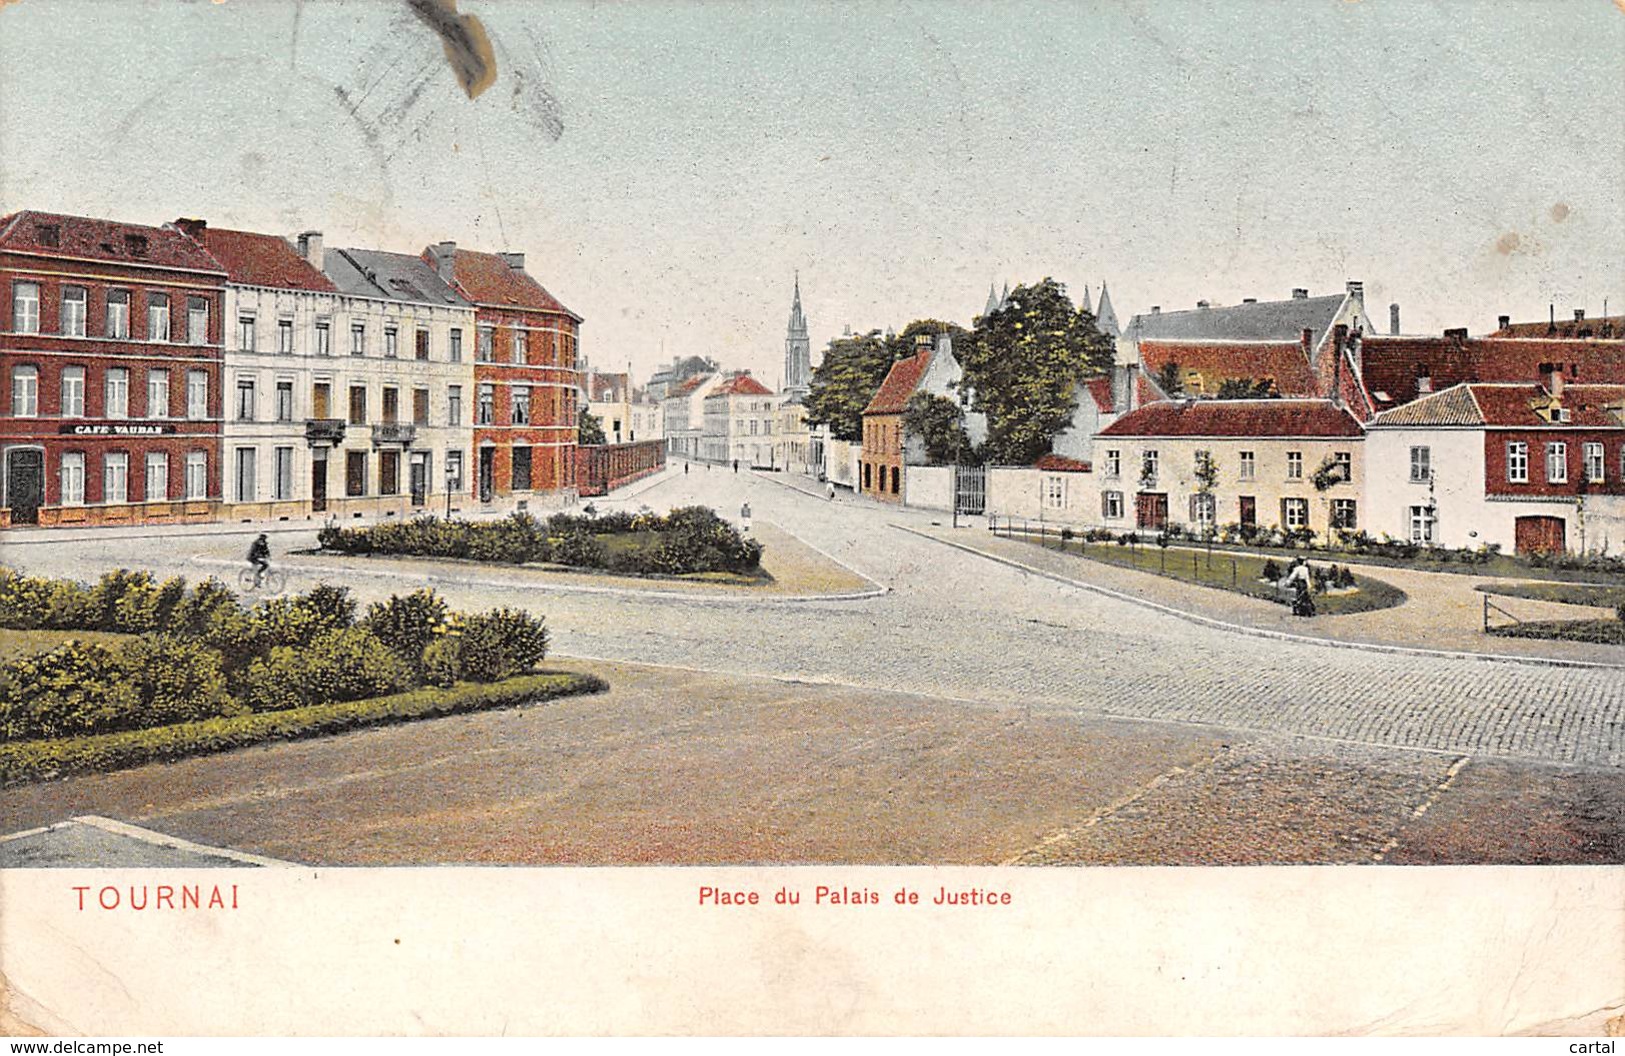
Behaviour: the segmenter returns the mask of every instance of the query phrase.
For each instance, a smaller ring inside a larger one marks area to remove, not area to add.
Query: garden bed
[[[1625,604],[1625,585],[1619,586],[1557,582],[1540,583],[1478,584],[1474,589],[1488,594],[1571,605],[1613,609]]]
[[[1617,619],[1599,618],[1600,619],[1527,621],[1487,628],[1487,634],[1500,637],[1557,640],[1600,644],[1625,645],[1625,623]]]
[[[0,744],[0,786],[49,779],[77,773],[112,771],[154,762],[233,750],[274,740],[293,740],[333,734],[355,729],[530,704],[566,696],[605,691],[608,685],[596,676],[542,671],[489,684],[459,683],[449,687],[427,687],[382,697],[231,716],[104,734]]]

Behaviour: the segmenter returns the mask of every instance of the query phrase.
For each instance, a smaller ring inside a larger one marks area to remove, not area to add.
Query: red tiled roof
[[[1597,337],[1604,338],[1625,336],[1625,314],[1591,319],[1577,320],[1572,319],[1521,323],[1513,323],[1497,330],[1489,336],[1496,337],[1529,338],[1559,337],[1566,338]]]
[[[454,282],[469,299],[479,304],[501,307],[508,306],[524,309],[564,313],[579,319],[524,270],[513,268],[502,255],[457,248],[454,257]],[[432,265],[433,259],[426,253],[425,260]]]
[[[932,353],[931,349],[928,348],[893,363],[881,386],[864,410],[862,414],[893,414],[902,413],[929,364]]]
[[[1090,462],[1078,460],[1050,453],[1039,458],[1034,465],[1036,469],[1054,472],[1092,472],[1092,466]]]
[[[1625,383],[1625,342],[1582,339],[1470,338],[1464,340],[1442,337],[1400,337],[1370,334],[1361,340],[1360,355],[1364,384],[1381,410],[1412,401],[1419,396],[1416,379],[1424,371],[1436,392],[1458,384],[1482,382],[1537,382],[1542,363],[1561,363],[1570,382],[1591,383]]]
[[[1139,437],[1177,436],[1202,437],[1358,437],[1364,434],[1361,426],[1347,411],[1327,401],[1265,399],[1261,400],[1195,400],[1158,402],[1140,408],[1124,416],[1098,434],[1102,436]]]
[[[1113,410],[1114,402],[1111,377],[1101,377],[1086,381],[1085,386],[1097,407],[1102,413],[1109,413]]]
[[[1569,422],[1552,423],[1536,412],[1536,406],[1545,406],[1551,399],[1546,389],[1539,385],[1474,385],[1469,387],[1481,411],[1485,424],[1493,426],[1537,427],[1554,425],[1625,428],[1625,424],[1603,409],[1604,405],[1616,402],[1625,397],[1625,386],[1600,386],[1578,385],[1566,386],[1557,404],[1569,412]]]
[[[716,389],[711,395],[716,396],[747,395],[771,395],[772,391],[755,379],[747,374],[739,374],[731,378]]]
[[[1237,341],[1223,342],[1146,340],[1139,343],[1141,360],[1147,373],[1154,376],[1169,362],[1177,364],[1183,382],[1192,371],[1200,375],[1203,394],[1215,394],[1225,380],[1272,380],[1277,391],[1286,397],[1312,397],[1318,394],[1317,383],[1300,341]]]
[[[691,395],[694,391],[701,387],[713,377],[709,374],[698,374],[685,379],[676,385],[669,391],[668,396],[674,396],[679,397]]]
[[[199,233],[198,239],[207,251],[224,266],[231,282],[246,285],[325,292],[335,292],[337,288],[323,273],[304,260],[288,241],[278,235],[205,227]]]
[[[134,266],[154,266],[223,274],[223,267],[200,246],[171,227],[154,227],[107,220],[23,210],[0,221],[0,249],[65,257],[105,261]],[[47,230],[54,227],[56,245],[47,244]],[[140,255],[133,251],[138,243],[145,248]]]

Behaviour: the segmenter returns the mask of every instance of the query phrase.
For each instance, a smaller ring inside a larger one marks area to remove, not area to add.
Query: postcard
[[[1599,0],[1435,5],[1422,0],[738,3],[445,0],[10,0],[0,7],[0,1023],[9,1035],[1573,1035],[1595,1045],[1625,1029],[1625,117],[1625,8]]]

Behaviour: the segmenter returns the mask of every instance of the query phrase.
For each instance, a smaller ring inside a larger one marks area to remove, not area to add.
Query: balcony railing
[[[346,431],[346,421],[338,418],[308,418],[305,423],[305,434],[308,443],[337,445],[343,442]]]
[[[411,423],[389,422],[372,423],[372,442],[375,447],[390,444],[410,445],[414,441],[417,427]]]

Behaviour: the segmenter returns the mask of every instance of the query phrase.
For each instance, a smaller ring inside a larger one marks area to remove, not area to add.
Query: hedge
[[[460,683],[449,689],[428,687],[378,698],[213,719],[118,733],[0,745],[0,786],[89,772],[121,769],[149,763],[233,750],[269,741],[303,739],[362,728],[521,705],[572,695],[603,692],[608,684],[596,676],[564,673],[539,673],[490,684]]]

